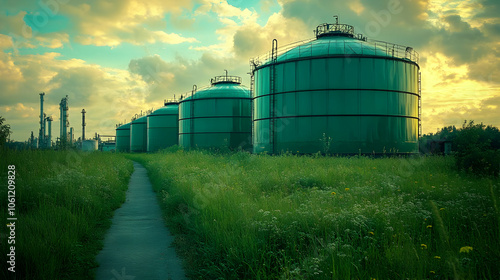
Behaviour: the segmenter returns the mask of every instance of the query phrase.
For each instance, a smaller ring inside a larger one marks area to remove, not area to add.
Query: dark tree
[[[9,138],[10,134],[12,133],[10,129],[10,125],[6,124],[4,124],[6,119],[1,116],[0,117],[0,147],[3,147]]]

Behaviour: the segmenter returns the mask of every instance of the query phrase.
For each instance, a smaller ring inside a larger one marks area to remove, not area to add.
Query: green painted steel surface
[[[166,106],[156,110],[147,116],[147,152],[154,152],[178,144],[179,126],[178,118],[179,112],[179,103],[167,103]]]
[[[142,116],[131,122],[130,129],[130,152],[147,152],[147,116]]]
[[[186,148],[218,148],[227,147],[233,149],[240,147],[244,149],[250,149],[251,145],[251,99],[249,89],[236,83],[217,83],[210,87],[197,92],[192,96],[180,101],[179,110],[179,145]]]
[[[287,151],[295,153],[315,153],[319,151],[339,154],[404,153],[416,153],[418,149],[418,130],[419,106],[418,80],[419,66],[409,59],[393,56],[391,48],[387,54],[387,48],[372,46],[362,40],[340,36],[325,36],[290,50],[277,57],[275,62],[268,62],[254,69],[255,85],[254,89],[253,144],[255,153],[265,152],[276,153]]]
[[[119,152],[130,152],[130,123],[127,123],[116,128],[116,151]]]

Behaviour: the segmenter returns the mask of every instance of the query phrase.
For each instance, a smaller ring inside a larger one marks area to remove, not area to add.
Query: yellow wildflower
[[[446,209],[445,208],[441,208],[438,210],[442,211]]]
[[[425,244],[421,244],[421,249],[427,249],[427,245]]]
[[[370,233],[368,234],[374,235],[374,232],[371,231],[367,233]]]
[[[336,192],[331,192],[331,195],[336,195]]]
[[[463,246],[465,247],[461,247],[459,252],[462,253],[468,253],[473,250],[473,247],[469,246]]]
[[[427,225],[427,228],[432,228],[432,225]]]
[[[435,259],[441,259],[441,257],[439,256],[434,256]]]
[[[435,274],[435,271],[430,271],[430,273]]]
[[[350,189],[349,188],[345,188],[345,191],[349,191]]]

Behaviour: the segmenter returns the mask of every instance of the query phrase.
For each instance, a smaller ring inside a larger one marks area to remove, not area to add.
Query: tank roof
[[[150,114],[147,116],[164,115],[177,115],[178,113],[178,107],[179,103],[177,102],[166,102],[164,107],[162,107],[154,111]]]
[[[120,125],[115,129],[118,130],[125,130],[130,129],[130,124],[132,123],[128,123],[126,124]]]
[[[147,115],[143,115],[145,116],[141,116],[132,121],[131,124],[144,123],[146,123],[147,119]]]
[[[193,91],[194,94],[180,101],[180,103],[193,99],[222,98],[250,98],[250,89],[237,83],[222,83],[214,83],[211,87],[203,88],[197,91]]]
[[[252,59],[251,62],[255,68],[270,64],[289,60],[306,58],[311,57],[339,56],[376,56],[401,59],[410,61],[418,64],[419,60],[419,55],[413,48],[376,40],[369,40],[361,34],[355,34],[353,26],[346,24],[339,24],[338,21],[334,24],[325,23],[318,25],[315,31],[316,38],[305,40],[287,45],[265,55]]]

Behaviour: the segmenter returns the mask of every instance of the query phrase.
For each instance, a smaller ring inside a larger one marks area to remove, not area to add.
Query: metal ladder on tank
[[[256,117],[254,112],[255,104],[254,106],[255,100],[255,92],[254,88],[255,84],[255,78],[254,71],[256,67],[256,63],[254,60],[250,61],[250,87],[251,107],[251,130],[252,134],[251,144],[253,148],[254,141],[253,138],[255,134],[255,130],[254,126],[255,118]]]
[[[195,147],[194,144],[194,96],[196,92],[198,86],[194,85],[193,86],[190,103],[190,148],[194,148]]]
[[[421,104],[421,73],[419,70],[418,75],[418,137],[420,138],[422,135],[422,128],[421,111],[422,111]]]
[[[276,72],[277,52],[278,44],[277,39],[273,39],[272,46],[271,60],[270,73],[270,85],[269,96],[270,100],[269,109],[269,138],[270,146],[272,154],[276,153],[275,141],[276,135],[276,130],[275,125],[276,111],[275,88]]]

